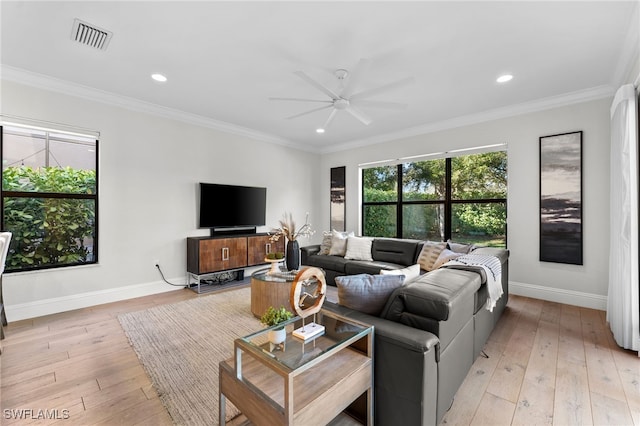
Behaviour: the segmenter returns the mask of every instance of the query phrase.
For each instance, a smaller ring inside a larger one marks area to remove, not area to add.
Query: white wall
[[[207,235],[208,231],[197,229],[196,201],[197,183],[201,181],[267,187],[267,224],[275,225],[285,211],[291,211],[301,223],[306,211],[310,212],[312,221],[318,222],[320,204],[316,196],[319,170],[318,155],[236,135],[35,88],[3,80],[1,97],[2,114],[60,123],[100,131],[99,200],[99,265],[22,273],[5,274],[3,281],[7,316],[10,321],[178,288],[162,283],[153,262],[158,258],[166,276],[179,283],[186,280],[186,236]]]
[[[508,143],[508,247],[510,251],[510,280],[513,293],[573,304],[604,309],[606,300],[608,276],[609,218],[609,109],[611,98],[599,100],[462,127],[324,155],[321,168],[321,180],[328,181],[330,167],[346,166],[347,178],[347,229],[360,233],[360,211],[359,164],[363,163],[500,143]],[[584,265],[580,266],[539,262],[539,136],[583,130],[583,193]],[[319,198],[324,201],[322,223],[328,223],[328,189],[322,185]]]

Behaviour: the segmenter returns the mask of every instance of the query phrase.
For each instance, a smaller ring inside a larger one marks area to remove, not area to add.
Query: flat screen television
[[[200,183],[199,206],[199,228],[221,228],[252,228],[265,225],[266,219],[266,188],[216,184],[208,183]]]

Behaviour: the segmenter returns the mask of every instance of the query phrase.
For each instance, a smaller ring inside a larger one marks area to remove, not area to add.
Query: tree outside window
[[[506,245],[507,155],[502,151],[370,168],[362,170],[363,194],[363,235],[444,241],[448,239],[463,242],[502,247]]]

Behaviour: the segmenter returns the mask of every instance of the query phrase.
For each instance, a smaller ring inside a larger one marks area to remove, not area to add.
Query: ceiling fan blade
[[[292,119],[309,114],[313,113],[314,112],[333,107],[333,105],[328,105],[324,106],[317,108],[301,113],[285,118],[287,119]]]
[[[366,115],[366,114],[354,107],[350,105],[345,110],[348,112],[364,124],[369,125],[372,121],[372,119]]]
[[[327,129],[329,125],[333,120],[338,111],[338,110],[334,108],[331,112],[324,125],[323,128],[325,130]]]
[[[371,63],[371,59],[362,58],[355,67],[353,72],[348,75],[347,79],[347,83],[341,95],[343,98],[348,99],[353,94],[362,75],[369,67]]]
[[[357,106],[377,108],[391,109],[398,110],[403,110],[407,109],[408,105],[407,104],[392,102],[381,101],[363,100],[356,100]]]
[[[415,81],[414,77],[408,77],[373,89],[371,89],[362,91],[353,95],[348,99],[351,101],[368,98],[387,91],[405,86],[406,85],[411,84]]]
[[[297,71],[294,73],[311,85],[315,87],[327,95],[332,99],[338,99],[341,97],[330,89],[315,80],[302,71]]]
[[[294,98],[274,97],[270,97],[267,99],[274,101],[292,101],[307,102],[328,103],[333,103],[333,101],[329,100],[318,100],[302,98]]]

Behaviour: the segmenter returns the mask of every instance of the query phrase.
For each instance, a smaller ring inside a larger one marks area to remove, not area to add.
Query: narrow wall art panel
[[[334,229],[337,231],[346,231],[345,217],[346,215],[345,192],[346,180],[346,166],[331,168],[330,177],[330,229]]]
[[[569,133],[540,137],[540,261],[583,265],[582,208],[582,131]]]

